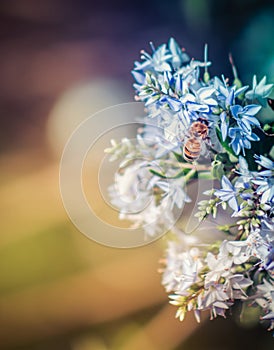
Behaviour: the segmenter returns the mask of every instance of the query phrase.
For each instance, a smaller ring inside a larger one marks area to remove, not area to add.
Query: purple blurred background
[[[202,58],[204,42],[209,43],[209,55],[214,64],[211,73],[231,75],[227,58],[228,52],[232,51],[243,75],[251,67],[256,69],[258,61],[253,55],[263,57],[263,63],[273,57],[273,48],[271,34],[266,21],[261,18],[261,26],[248,36],[247,32],[263,15],[273,21],[273,1],[263,0],[227,1],[207,0],[163,1],[151,0],[126,1],[120,0],[111,2],[106,0],[97,1],[33,0],[1,0],[0,27],[0,69],[1,85],[0,96],[1,100],[0,109],[2,125],[0,139],[0,149],[45,146],[45,135],[44,130],[48,115],[57,98],[67,89],[80,82],[104,77],[122,80],[128,91],[127,101],[131,101],[133,97],[131,71],[134,60],[138,59],[140,48],[148,48],[150,39],[157,45],[167,40],[172,35],[193,57]],[[252,47],[257,48],[259,41],[261,46],[256,52],[252,52]],[[269,39],[267,49],[263,43]],[[246,60],[249,64],[246,68]]]
[[[77,0],[2,0],[0,4],[0,114],[2,126],[0,132],[1,202],[0,280],[0,348],[28,350],[118,350],[149,349],[215,350],[242,349],[270,349],[272,345],[271,335],[251,321],[241,325],[233,318],[205,323],[198,329],[191,316],[182,324],[174,319],[175,309],[167,305],[167,297],[160,284],[160,276],[157,272],[158,260],[163,254],[164,244],[158,241],[146,247],[124,251],[100,246],[81,235],[69,221],[62,206],[58,185],[58,176],[60,155],[67,138],[80,121],[104,107],[123,102],[133,101],[134,95],[130,71],[142,48],[149,50],[149,41],[153,41],[156,46],[173,36],[192,57],[202,59],[204,43],[209,43],[209,58],[213,63],[212,74],[232,76],[227,53],[232,52],[242,80],[249,84],[254,71],[260,77],[266,74],[274,82],[274,0],[177,0],[97,1]],[[104,210],[98,201],[98,210]]]

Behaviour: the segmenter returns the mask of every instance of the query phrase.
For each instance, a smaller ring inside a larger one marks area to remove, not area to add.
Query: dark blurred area
[[[79,123],[93,113],[113,104],[133,101],[134,95],[130,71],[142,48],[149,50],[149,40],[157,46],[172,36],[193,58],[202,59],[204,43],[209,44],[209,59],[213,63],[210,73],[232,77],[227,53],[232,52],[240,77],[245,84],[250,84],[253,74],[268,76],[269,81],[274,81],[274,0],[169,0],[107,1],[67,0],[1,0],[0,7],[0,115],[1,119],[0,144],[1,187],[0,294],[0,349],[42,350],[169,349],[195,350],[256,349],[271,349],[273,345],[271,336],[265,329],[252,323],[240,324],[234,319],[205,322],[199,328],[191,317],[182,323],[174,320],[175,308],[167,306],[167,298],[160,284],[160,277],[157,272],[158,260],[163,254],[163,243],[159,241],[143,248],[121,250],[104,247],[89,240],[77,231],[69,221],[62,206],[58,186],[58,168],[62,149],[69,135]]]
[[[128,90],[127,100],[131,101],[134,91],[130,91],[132,79],[130,73],[134,60],[138,58],[140,49],[147,48],[150,39],[157,45],[167,40],[170,36],[174,36],[181,45],[185,47],[192,56],[202,58],[204,42],[209,42],[209,56],[213,63],[212,73],[231,75],[227,57],[228,53],[232,51],[241,74],[250,78],[249,70],[272,75],[274,51],[272,42],[274,5],[272,0],[255,0],[227,1],[207,0],[155,1],[100,1],[20,0],[1,0],[1,40],[0,49],[1,103],[0,107],[2,124],[0,139],[2,152],[7,149],[14,148],[45,146],[45,125],[51,108],[62,92],[77,83],[102,77],[122,80]]]

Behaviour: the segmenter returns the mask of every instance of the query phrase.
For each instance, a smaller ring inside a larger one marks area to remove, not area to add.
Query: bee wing
[[[206,156],[206,158],[209,153],[207,146],[205,141],[201,141],[201,150],[200,154],[203,156]]]
[[[164,131],[165,137],[168,141],[173,143],[177,141],[181,142],[181,141],[185,139],[186,135],[187,135],[190,124],[190,118],[187,112],[182,110],[177,113],[173,115],[173,121],[167,127],[166,126]]]
[[[176,143],[177,139],[177,136],[179,132],[178,127],[178,120],[174,118],[174,119],[166,128],[165,126],[164,132],[164,136],[166,140],[172,143]]]
[[[181,141],[185,139],[188,135],[188,133],[191,123],[190,117],[187,111],[183,110],[182,110],[178,112],[177,115],[179,121],[178,128],[178,135]]]
[[[187,130],[189,129],[191,123],[191,119],[189,114],[186,110],[182,110],[182,111],[178,113],[178,117],[180,121],[181,122],[183,127]]]
[[[209,143],[212,148],[217,152],[222,152],[223,147],[222,146],[218,138],[216,133],[216,129],[214,128],[210,128],[209,131],[209,137],[210,141]]]

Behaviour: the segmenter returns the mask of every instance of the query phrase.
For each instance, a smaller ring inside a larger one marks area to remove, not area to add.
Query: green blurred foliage
[[[0,293],[1,295],[14,292],[18,292],[23,289],[39,284],[45,284],[59,279],[81,270],[86,266],[75,246],[75,240],[74,235],[79,235],[79,233],[71,230],[70,225],[59,225],[46,230],[38,230],[35,235],[28,236],[16,242],[0,247],[1,264]]]

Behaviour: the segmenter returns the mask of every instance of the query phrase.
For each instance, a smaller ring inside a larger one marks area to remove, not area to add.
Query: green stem
[[[198,175],[199,179],[212,180],[213,180],[213,176],[212,176],[211,172],[207,171],[200,171]]]
[[[188,172],[189,173],[185,175],[184,179],[186,183],[190,180],[191,180],[192,176],[193,178],[197,172],[197,171],[195,168],[191,170]]]
[[[172,165],[178,168],[189,169],[194,169],[197,171],[209,171],[211,168],[211,166],[201,165],[203,164],[191,163],[183,163],[175,162],[171,160],[167,159],[164,159],[160,161],[162,162],[160,163],[165,164],[163,163],[167,164]]]
[[[223,231],[229,231],[230,228],[236,227],[239,225],[237,224],[228,224],[224,225],[221,225],[217,226],[218,230]]]

